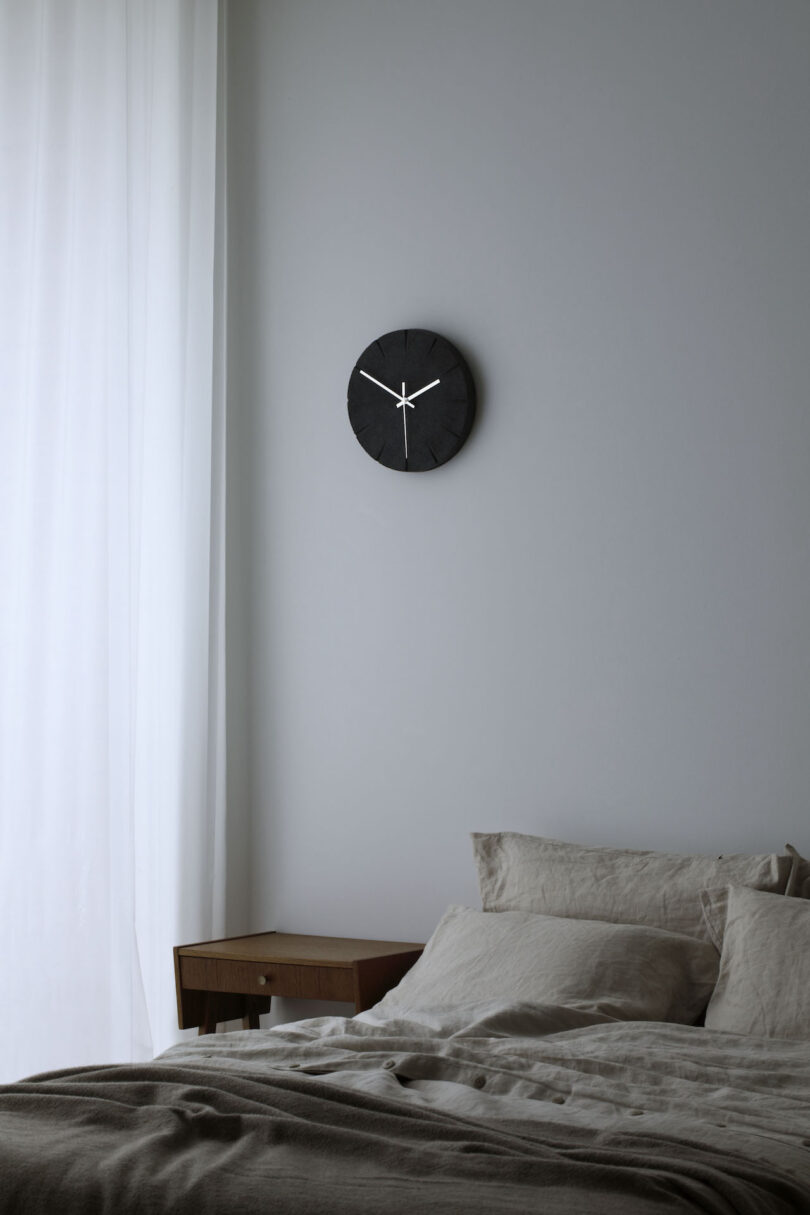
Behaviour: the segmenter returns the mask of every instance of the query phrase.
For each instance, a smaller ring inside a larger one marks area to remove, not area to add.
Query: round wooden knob
[[[257,981],[259,985],[266,985],[268,981],[266,975],[259,975]]]

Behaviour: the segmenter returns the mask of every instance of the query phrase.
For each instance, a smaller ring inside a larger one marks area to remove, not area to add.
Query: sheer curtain
[[[222,42],[216,0],[8,0],[0,6],[0,877],[2,976],[0,1000],[0,1081],[63,1066],[149,1057],[177,1037],[171,946],[222,932],[224,909],[224,406],[222,150],[218,145],[218,54]]]

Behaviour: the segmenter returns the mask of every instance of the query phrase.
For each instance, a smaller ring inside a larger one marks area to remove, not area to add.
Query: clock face
[[[370,456],[385,466],[400,471],[425,471],[445,463],[459,451],[469,434],[475,413],[475,389],[469,369],[456,348],[441,336],[427,330],[409,329],[385,334],[369,345],[360,357],[351,375],[348,390],[348,409],[351,425],[360,444]]]

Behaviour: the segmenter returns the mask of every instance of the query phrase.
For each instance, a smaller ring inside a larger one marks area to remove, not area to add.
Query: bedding
[[[513,832],[472,833],[483,910],[496,912],[519,910],[543,914],[629,924],[644,924],[704,940],[710,940],[699,902],[700,890],[734,884],[785,895],[800,883],[804,889],[804,861],[789,845],[783,854],[707,856],[585,846]]]
[[[0,1087],[0,1215],[377,1215],[586,1215],[808,1215],[810,1209],[810,1030],[806,1017],[808,903],[788,896],[804,883],[797,856],[697,858],[591,849],[502,833],[476,844],[485,910],[450,907],[415,966],[376,1007],[351,1019],[324,1017],[263,1030],[207,1035],[175,1046],[149,1064],[83,1067]],[[690,1024],[708,1003],[705,1025]],[[790,961],[805,951],[791,976]]]
[[[689,937],[644,926],[571,919],[520,912],[481,912],[460,906],[449,907],[417,962],[382,1000],[379,1008],[418,1007],[495,998],[508,991],[511,999],[538,1004],[559,1004],[616,1019],[633,1020],[645,1019],[693,1023],[704,1010],[717,978],[719,959],[714,945]]]
[[[319,1018],[269,1030],[210,1035],[174,1047],[150,1064],[65,1071],[0,1089],[0,1212],[23,1215],[159,1212],[194,1215],[223,1212],[325,1215],[541,1213],[545,1215],[674,1215],[698,1212],[714,1215],[805,1215],[810,1208],[810,1058],[806,1043],[728,1034],[699,1027],[650,1022],[592,1022],[587,1013],[558,1006],[491,1002],[389,1015],[375,1009],[351,1019]]]
[[[810,902],[803,899],[779,897],[746,888],[728,887],[725,891],[703,892],[702,899],[709,922],[723,921],[722,950],[718,980],[706,1012],[706,1025],[718,1030],[810,1041]]]

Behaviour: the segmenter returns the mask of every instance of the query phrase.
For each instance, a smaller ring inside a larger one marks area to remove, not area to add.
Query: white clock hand
[[[401,402],[400,394],[393,390],[376,379],[368,373],[360,369],[360,374],[394,397],[400,404]]]
[[[407,422],[407,410],[403,408],[404,445],[405,456],[406,464],[408,457]],[[406,383],[402,382],[402,398],[397,407],[408,405],[413,408],[412,404],[405,394],[406,387]]]
[[[438,378],[416,392],[411,394],[408,399],[410,403],[417,397],[426,391],[440,383],[440,379]]]

